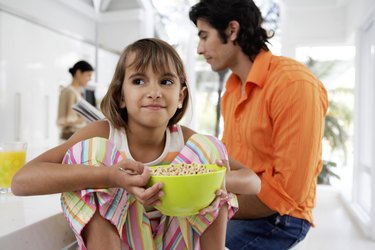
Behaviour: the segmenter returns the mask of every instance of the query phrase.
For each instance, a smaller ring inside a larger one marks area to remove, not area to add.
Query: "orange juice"
[[[7,151],[1,152],[0,150],[0,188],[9,188],[11,183],[11,181],[16,172],[25,164],[26,152],[27,151]]]

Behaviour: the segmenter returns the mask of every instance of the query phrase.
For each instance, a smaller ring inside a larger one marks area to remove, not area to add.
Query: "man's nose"
[[[204,51],[203,47],[201,43],[202,42],[199,42],[197,48],[197,53],[200,55],[202,55]]]

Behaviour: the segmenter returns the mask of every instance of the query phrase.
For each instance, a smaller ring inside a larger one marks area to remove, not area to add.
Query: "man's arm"
[[[235,219],[251,219],[265,217],[276,213],[276,211],[269,209],[265,204],[260,201],[257,195],[246,195],[240,194],[242,195],[238,195],[239,209],[234,216]],[[241,163],[233,158],[229,157],[229,161],[231,170],[239,170],[243,168],[248,168]],[[238,181],[231,181],[227,179],[227,185],[232,183],[233,187],[227,187],[227,189],[239,189],[238,185],[239,186],[249,185],[245,183],[238,183]],[[231,178],[231,176],[227,176],[227,178]]]
[[[272,210],[269,208],[263,203],[260,200],[256,195],[239,195],[238,198],[239,206],[239,210],[235,213],[234,218],[235,219],[252,219],[266,217],[276,213],[276,211]]]

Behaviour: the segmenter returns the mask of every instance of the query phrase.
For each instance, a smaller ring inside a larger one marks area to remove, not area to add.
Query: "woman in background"
[[[69,71],[72,76],[72,80],[71,84],[61,90],[59,100],[57,123],[60,130],[60,139],[66,140],[79,129],[85,126],[86,122],[84,118],[77,113],[72,109],[73,105],[77,103],[82,97],[83,89],[88,83],[91,79],[94,69],[88,62],[84,61],[78,61]]]

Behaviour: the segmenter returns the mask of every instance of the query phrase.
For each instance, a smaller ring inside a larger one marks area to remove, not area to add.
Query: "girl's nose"
[[[153,84],[150,88],[148,93],[148,97],[154,99],[161,98],[162,96],[161,88],[157,84]]]

